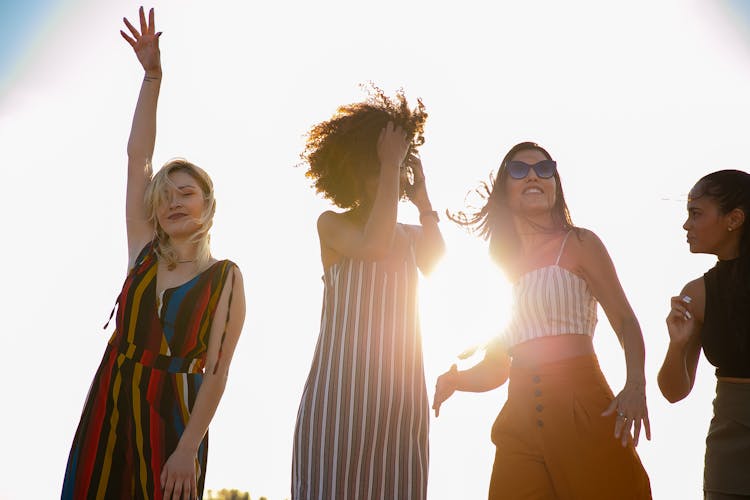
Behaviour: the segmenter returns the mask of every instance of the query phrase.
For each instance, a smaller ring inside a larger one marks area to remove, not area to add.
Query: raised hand
[[[410,141],[402,127],[389,121],[381,131],[377,143],[377,153],[381,168],[399,169],[403,163],[409,146]]]
[[[121,30],[120,32],[122,36],[131,46],[134,50],[138,59],[147,75],[158,76],[161,72],[160,54],[158,40],[162,32],[155,32],[154,11],[153,7],[149,11],[148,23],[146,19],[143,7],[140,7],[139,11],[140,25],[140,32],[129,22],[127,18],[123,18],[124,23],[132,35],[132,37]]]
[[[406,193],[410,200],[420,211],[431,210],[430,201],[427,192],[425,180],[425,176],[421,160],[418,155],[411,153],[406,159],[406,166],[411,169],[413,176],[413,183],[407,186]]]
[[[695,325],[695,321],[689,309],[689,304],[693,301],[687,295],[682,297],[678,296],[672,297],[670,302],[671,308],[666,320],[667,325],[671,343],[678,345],[683,345],[689,341]]]

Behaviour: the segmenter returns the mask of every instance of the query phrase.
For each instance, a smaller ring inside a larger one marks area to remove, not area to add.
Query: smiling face
[[[512,213],[519,215],[536,216],[552,212],[556,199],[557,182],[555,177],[545,178],[538,177],[534,169],[529,169],[528,175],[522,179],[514,179],[508,175],[506,190],[508,206]],[[532,165],[548,159],[541,151],[534,149],[528,149],[517,152],[509,161],[520,161]]]
[[[201,227],[201,220],[205,206],[205,200],[198,181],[190,174],[182,170],[175,170],[168,174],[169,182],[165,187],[165,191],[156,210],[158,224],[172,240],[187,239]]]

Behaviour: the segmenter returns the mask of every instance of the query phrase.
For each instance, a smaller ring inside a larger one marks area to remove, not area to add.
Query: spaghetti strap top
[[[523,342],[543,337],[567,334],[581,334],[593,337],[597,319],[597,303],[586,281],[571,271],[558,265],[569,237],[574,230],[570,230],[564,238],[554,264],[534,269],[522,275],[513,286],[514,301],[511,320],[499,339],[500,343],[507,349]]]

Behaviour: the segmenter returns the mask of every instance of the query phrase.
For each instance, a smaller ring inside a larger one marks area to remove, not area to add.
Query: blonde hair
[[[178,256],[168,236],[159,224],[157,216],[157,207],[169,202],[168,193],[170,188],[177,188],[169,176],[172,172],[185,172],[196,180],[201,190],[204,201],[204,208],[199,219],[195,221],[199,227],[190,238],[191,242],[197,245],[197,252],[196,261],[199,268],[205,267],[210,259],[210,238],[209,231],[212,226],[216,207],[213,184],[207,173],[201,168],[182,158],[177,158],[166,162],[154,176],[145,191],[144,202],[148,220],[153,225],[155,232],[155,254],[165,262],[170,270],[175,268],[178,262]]]

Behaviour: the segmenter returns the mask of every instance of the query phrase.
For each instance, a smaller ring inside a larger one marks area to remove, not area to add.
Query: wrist
[[[635,389],[645,390],[646,381],[644,375],[640,375],[636,376],[628,376],[626,380],[625,387]]]
[[[198,445],[192,445],[187,443],[183,443],[181,439],[176,448],[177,452],[189,454],[196,455],[198,451]]]
[[[161,80],[162,75],[162,71],[159,67],[159,69],[153,69],[145,71],[144,76],[144,80],[148,81],[157,80]]]
[[[419,208],[419,220],[422,225],[428,220],[432,220],[436,223],[440,221],[439,215],[431,206],[426,209]]]

